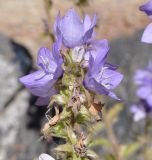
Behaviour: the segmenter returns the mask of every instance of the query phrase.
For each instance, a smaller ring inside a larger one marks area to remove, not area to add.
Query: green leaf
[[[110,122],[112,122],[117,118],[119,113],[122,111],[123,107],[123,105],[119,103],[120,104],[117,104],[110,108],[108,112],[106,113],[108,118]]]
[[[62,121],[66,119],[71,117],[71,111],[69,110],[65,107],[64,106],[63,110],[60,115],[60,120]]]
[[[73,152],[72,145],[68,144],[64,144],[62,145],[57,146],[59,147],[54,148],[54,150],[62,152]]]
[[[94,159],[100,158],[99,157],[94,151],[90,150],[87,151],[87,156]]]
[[[63,131],[64,127],[63,123],[58,123],[53,127],[56,132],[58,132]]]
[[[107,160],[116,160],[115,156],[112,154],[106,154],[105,156],[104,154],[104,159]]]
[[[130,144],[126,146],[123,146],[122,149],[122,155],[127,158],[128,157],[135,153],[141,146],[143,144],[136,142],[131,144]]]
[[[98,122],[96,122],[96,123],[92,125],[89,129],[95,133],[97,133],[103,130],[104,128],[104,123]]]
[[[71,127],[67,127],[67,130],[68,136],[70,140],[73,145],[76,144],[77,140],[77,138]]]
[[[83,123],[90,121],[90,115],[88,111],[85,106],[82,105],[78,115],[76,118],[76,122],[81,124],[85,124]]]
[[[51,135],[55,137],[66,138],[67,138],[67,134],[64,128],[64,127],[63,123],[59,123],[55,125],[51,130]]]
[[[99,146],[110,147],[111,144],[107,139],[103,138],[97,138],[95,139],[91,142],[89,146],[92,147]]]
[[[66,104],[68,100],[66,96],[64,95],[59,94],[52,96],[52,97],[51,101],[49,105],[52,105],[55,101],[57,104],[64,105]]]

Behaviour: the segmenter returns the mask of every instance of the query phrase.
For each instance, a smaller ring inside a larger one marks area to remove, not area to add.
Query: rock
[[[94,13],[97,13],[98,19],[98,23],[97,34],[98,38],[105,38],[110,39],[118,37],[124,35],[133,34],[138,29],[140,29],[147,25],[149,18],[143,13],[138,10],[139,6],[147,0],[111,0],[110,2],[107,0],[88,0],[88,5],[80,7],[75,6],[75,2],[80,1],[86,1],[84,0],[64,0],[64,3],[61,3],[61,0],[52,0],[53,5],[50,11],[51,16],[50,18],[51,30],[53,29],[53,25],[56,16],[59,10],[63,14],[70,8],[74,7],[78,11],[81,13],[87,13],[91,15]],[[47,38],[40,38],[44,29],[43,20],[47,17],[45,12],[44,1],[40,0],[16,0],[10,1],[12,0],[8,0],[0,6],[1,13],[0,16],[0,31],[3,32],[12,37],[17,41],[23,44],[28,47],[33,55],[34,57],[39,47],[44,46],[50,46],[50,40]],[[8,17],[11,17],[8,21]]]
[[[143,31],[144,30],[140,31],[139,31],[131,36],[126,36],[115,39],[111,41],[110,45],[109,62],[110,62],[119,66],[120,67],[120,71],[124,74],[124,78],[122,84],[119,88],[119,93],[121,96],[127,103],[134,102],[136,99],[135,90],[136,92],[136,86],[134,85],[133,78],[136,71],[136,69],[147,67],[149,60],[152,60],[152,45],[150,44],[143,43],[140,41]]]
[[[18,78],[27,73],[31,69],[32,65],[32,60],[28,52],[23,46],[19,45],[11,40],[7,37],[1,34],[0,35],[0,70],[1,68],[0,77],[0,86],[1,90],[0,95],[0,111],[4,109],[4,108],[15,96],[17,92],[21,87],[20,83],[18,82]]]
[[[42,150],[42,145],[33,145],[40,138],[39,130],[30,129],[26,128],[29,123],[27,120],[30,116],[27,114],[32,112],[31,111],[30,101],[31,97],[29,91],[25,90],[19,82],[18,78],[28,73],[32,68],[32,59],[28,51],[22,46],[14,42],[4,35],[0,34],[0,66],[1,70],[0,75],[0,86],[1,90],[0,95],[0,160],[4,160],[9,159],[13,160],[15,159],[22,160],[20,159],[29,160],[33,159],[33,155],[38,156],[41,152],[40,153],[37,151]],[[41,110],[35,107],[35,114]],[[41,119],[37,120],[37,125],[40,126],[40,120]],[[36,119],[35,118],[34,114],[30,114]],[[37,118],[41,118],[38,115]],[[26,155],[28,152],[28,156]]]
[[[117,124],[114,128],[120,142],[124,143],[128,142],[132,139],[133,135],[132,130],[136,130],[138,128],[137,127],[136,123],[133,123],[131,111],[130,113],[130,105],[134,103],[138,102],[138,98],[136,95],[136,87],[134,83],[133,78],[137,69],[141,68],[145,68],[148,64],[149,60],[152,60],[152,45],[150,44],[143,43],[140,41],[143,31],[144,30],[141,30],[131,36],[126,36],[115,39],[111,41],[110,45],[109,62],[110,62],[119,66],[120,71],[124,74],[124,78],[118,89],[116,89],[119,96],[123,99],[124,99],[124,109],[122,113],[121,113]]]

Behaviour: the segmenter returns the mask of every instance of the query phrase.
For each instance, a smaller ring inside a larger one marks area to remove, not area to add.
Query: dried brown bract
[[[68,106],[68,107],[72,107],[72,111],[76,114],[78,113],[81,107],[80,93],[79,88],[74,87],[76,88],[73,89],[73,93],[69,101]]]
[[[46,115],[46,117],[48,120],[49,121],[45,123],[41,131],[46,139],[49,137],[50,137],[50,130],[52,126],[56,125],[60,118],[59,109],[56,105],[54,108],[55,108],[55,113],[54,117],[51,118],[49,115]]]
[[[81,156],[79,157],[83,157],[87,156],[87,145],[85,144],[85,140],[86,138],[82,132],[78,141],[74,146],[74,149],[77,155]]]
[[[92,117],[97,121],[101,121],[102,119],[102,108],[104,105],[105,104],[97,103],[99,104],[95,103],[92,103],[89,109],[89,111]]]

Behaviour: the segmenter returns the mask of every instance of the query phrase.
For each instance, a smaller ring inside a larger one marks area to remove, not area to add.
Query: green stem
[[[105,115],[107,115],[107,113],[104,113],[104,120],[108,136],[109,140],[111,143],[114,155],[115,155],[116,160],[123,160],[122,155],[119,153],[121,153],[120,150],[121,149],[118,142],[117,141],[117,140],[113,131],[113,130],[110,120],[109,122],[109,118]]]
[[[149,131],[150,123],[148,115],[145,120],[144,133],[145,140],[144,153],[144,159],[147,160],[148,160],[147,152],[149,137]]]

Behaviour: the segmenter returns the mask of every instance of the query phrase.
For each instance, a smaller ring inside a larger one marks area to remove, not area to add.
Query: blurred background
[[[151,20],[143,13],[139,11],[138,6],[146,2],[143,0],[66,0],[54,0],[50,1],[46,0],[0,0],[0,160],[32,160],[43,152],[49,152],[49,146],[57,145],[54,142],[50,143],[46,143],[40,140],[40,130],[46,108],[34,106],[36,98],[31,95],[18,81],[18,78],[30,72],[35,68],[37,53],[38,49],[43,46],[51,47],[53,41],[46,35],[48,31],[51,36],[52,33],[54,20],[59,10],[63,16],[67,9],[73,7],[78,11],[81,16],[86,13],[93,15],[93,13],[97,13],[98,21],[96,29],[97,33],[97,38],[104,39],[108,39],[110,42],[110,48],[109,61],[120,66],[120,70],[124,75],[124,79],[117,91],[118,95],[124,99],[126,107],[123,113],[121,123],[125,124],[125,128],[119,127],[117,133],[122,141],[128,141],[130,134],[127,129],[132,127],[128,105],[136,101],[135,91],[135,87],[132,80],[136,69],[147,66],[149,60],[152,59],[152,45],[144,44],[139,41],[141,37],[144,29]],[[50,27],[50,31],[46,30],[48,25]]]

